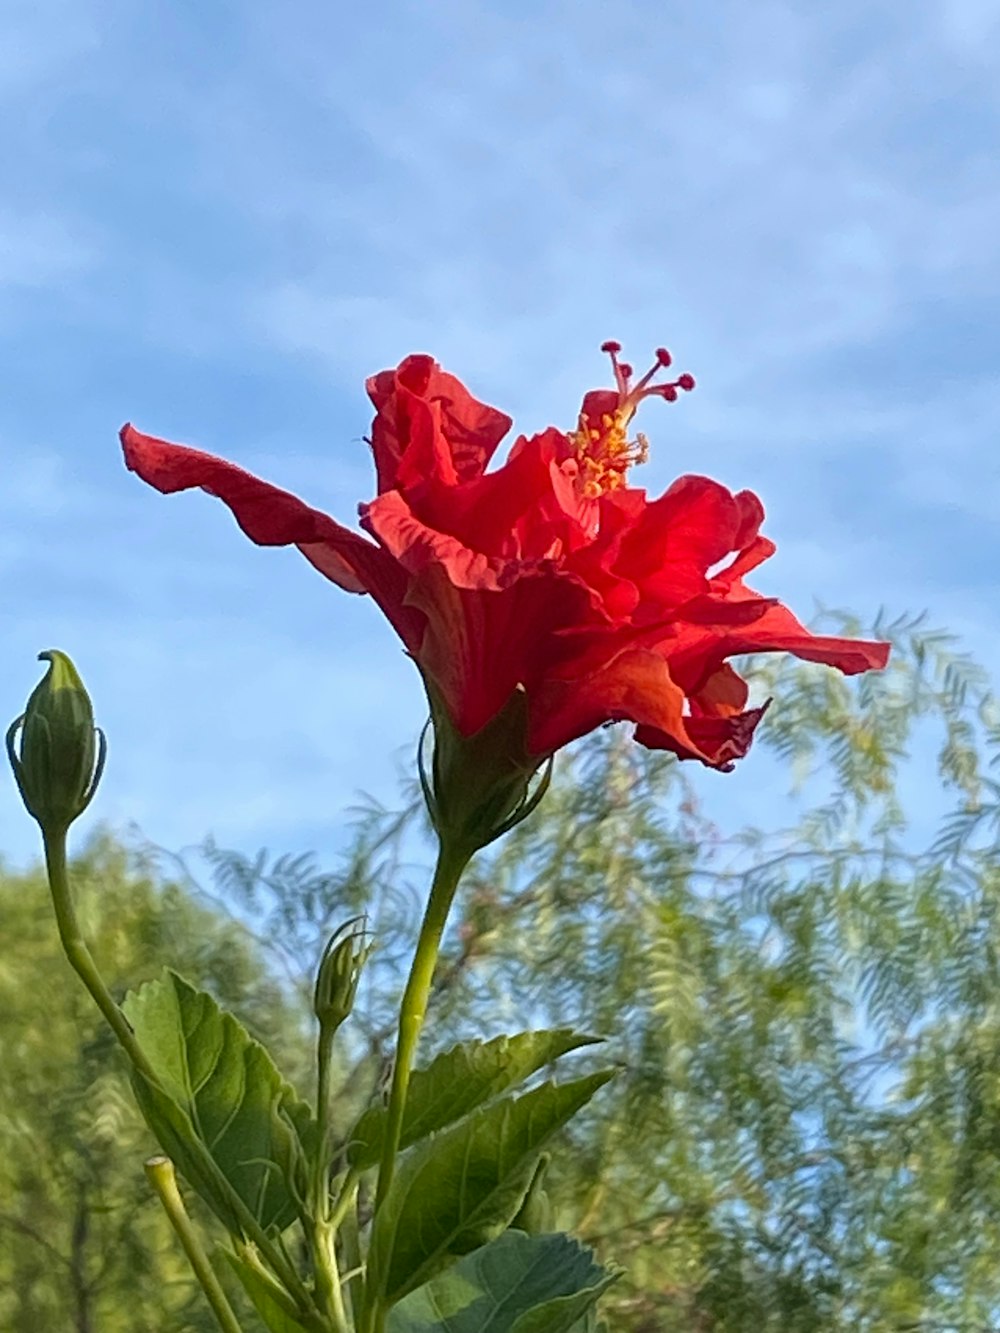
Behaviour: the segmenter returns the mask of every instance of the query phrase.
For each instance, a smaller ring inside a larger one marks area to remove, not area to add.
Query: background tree
[[[0,1328],[6,1330],[63,1329],[83,1333],[208,1333],[216,1327],[143,1174],[142,1163],[155,1146],[134,1105],[114,1040],[61,953],[43,875],[0,873],[0,1180]],[[293,1073],[302,1066],[304,1024],[265,969],[245,929],[230,917],[209,911],[175,886],[161,882],[108,836],[97,836],[75,864],[74,881],[86,932],[117,996],[153,975],[166,963],[177,966],[238,1013],[254,1033],[284,1053]]]
[[[575,1227],[627,1273],[606,1301],[608,1327],[633,1333],[882,1330],[972,1333],[1000,1327],[1000,1174],[998,791],[994,768],[1000,729],[985,673],[916,621],[874,628],[896,641],[890,670],[854,683],[780,660],[755,663],[755,690],[776,697],[752,758],[732,783],[771,771],[793,782],[784,825],[723,832],[700,810],[691,768],[643,751],[612,727],[560,757],[553,786],[536,815],[474,862],[438,969],[427,1051],[461,1036],[566,1022],[605,1035],[622,1072],[572,1130],[572,1149],[546,1184],[560,1224]],[[146,1145],[95,1019],[59,956],[41,882],[18,877],[0,895],[5,941],[0,996],[4,1004],[0,1197],[17,1200],[0,1250],[0,1327],[132,1328],[170,1292],[170,1328],[199,1329],[200,1309],[138,1176]],[[370,804],[357,812],[340,865],[320,870],[307,857],[243,857],[206,844],[212,889],[189,858],[163,858],[156,874],[138,875],[109,843],[97,843],[83,872],[84,893],[121,989],[169,959],[269,1037],[300,1084],[312,966],[332,928],[367,907],[379,944],[350,1027],[354,1043],[338,1114],[344,1129],[384,1076],[400,959],[415,930],[426,852],[417,793],[405,787],[399,813]],[[144,1303],[136,1283],[156,1283],[157,1299]]]
[[[606,1302],[610,1327],[644,1333],[690,1330],[983,1330],[999,1326],[1000,1110],[996,845],[1000,812],[993,769],[1000,732],[985,674],[943,635],[906,620],[872,628],[896,644],[891,669],[856,682],[782,659],[753,663],[755,690],[776,700],[758,741],[791,780],[793,824],[725,833],[701,816],[688,769],[638,748],[612,728],[560,756],[555,781],[538,814],[474,862],[437,976],[432,1035],[438,1045],[475,1030],[473,1014],[492,1013],[492,1031],[567,1022],[607,1036],[622,1074],[571,1131],[573,1146],[551,1183],[558,1225],[576,1228],[628,1272]],[[376,935],[387,947],[370,973],[364,1057],[377,1072],[397,946],[410,927],[408,860],[420,857],[420,810],[415,798],[400,815],[368,806],[340,871],[322,874],[306,861],[246,859],[206,847],[224,895],[256,914],[265,935],[290,937],[375,901]],[[861,627],[831,616],[837,632],[858,633]]]

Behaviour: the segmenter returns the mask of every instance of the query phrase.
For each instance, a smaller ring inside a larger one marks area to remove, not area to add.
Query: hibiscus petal
[[[889,643],[815,634],[809,630],[781,603],[768,599],[768,604],[763,614],[745,626],[727,636],[730,644],[725,654],[785,651],[801,659],[835,667],[847,676],[885,667],[890,651]]]
[[[746,683],[729,663],[725,663],[710,676],[691,700],[692,718],[708,717],[723,718],[739,715],[745,708],[749,691]]]
[[[466,546],[489,557],[539,559],[577,548],[589,540],[587,524],[592,503],[583,501],[562,469],[568,465],[560,458],[565,439],[561,432],[550,430],[528,440],[520,439],[502,467],[460,485],[426,485],[419,494],[409,490],[405,496],[413,511],[427,527],[457,538]]]
[[[884,668],[889,657],[890,645],[885,643],[814,634],[801,624],[788,609],[773,599],[765,599],[743,588],[744,595],[738,599],[700,599],[696,607],[683,608],[688,625],[679,624],[674,639],[663,644],[662,651],[669,653],[676,678],[690,694],[696,695],[726,658],[744,654],[768,652],[788,652],[801,659],[835,667],[846,675]]]
[[[711,581],[713,590],[718,588],[725,593],[731,588],[747,573],[758,566],[776,552],[776,546],[774,542],[762,536],[757,536],[745,547],[741,549],[731,564],[714,576]]]
[[[361,525],[373,535],[391,556],[411,574],[419,574],[434,564],[444,569],[452,583],[461,588],[496,591],[514,581],[523,570],[524,561],[487,555],[466,545],[461,539],[431,527],[422,521],[398,491],[389,491],[361,508]]]
[[[640,592],[636,582],[628,573],[628,562],[621,558],[623,544],[642,519],[647,507],[646,492],[640,488],[625,487],[601,497],[597,503],[598,525],[596,534],[590,542],[571,550],[567,557],[567,566],[580,576],[600,596],[603,609],[611,620],[621,623],[627,621],[635,611],[640,599]]]
[[[451,485],[480,476],[512,423],[509,416],[475,399],[457,378],[443,371],[430,355],[418,354],[406,358],[396,370],[386,370],[368,379],[366,388],[377,411],[371,434],[380,494],[397,486],[405,490],[438,478]]]
[[[613,571],[637,584],[641,596],[635,619],[642,621],[660,620],[667,612],[708,591],[708,570],[733,551],[736,539],[746,522],[744,508],[726,488],[709,478],[690,475],[679,478],[662,497],[647,504],[623,543]]]
[[[412,579],[406,603],[426,617],[427,629],[416,658],[423,672],[435,682],[459,731],[468,736],[478,731],[502,709],[516,688],[524,688],[532,698],[552,671],[561,645],[556,631],[564,624],[581,624],[591,612],[589,590],[555,567],[548,566],[524,576],[503,591],[458,586],[444,565],[430,561]]]
[[[120,434],[127,467],[164,494],[198,487],[222,500],[229,507],[242,531],[256,544],[264,546],[294,545],[321,573],[346,591],[372,594],[411,651],[419,645],[423,630],[423,619],[404,607],[407,584],[405,573],[392,558],[361,536],[285,491],[262,480],[231,463],[201,451],[143,434],[127,423]]]
[[[706,765],[723,772],[731,772],[735,766],[735,761],[744,757],[751,746],[754,733],[769,704],[727,717],[690,718],[686,720],[686,732],[691,744],[686,746],[677,734],[645,726],[636,728],[635,739],[648,748],[672,752],[682,759],[698,758]]]
[[[668,662],[660,655],[645,649],[623,651],[602,669],[589,674],[545,681],[539,692],[529,696],[529,746],[533,753],[550,753],[607,722],[630,721],[650,735],[671,738],[658,746],[712,763],[710,755],[701,751],[689,730],[690,719],[684,716],[685,694],[673,679]]]

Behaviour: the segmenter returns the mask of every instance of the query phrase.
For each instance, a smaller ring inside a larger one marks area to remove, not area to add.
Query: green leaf
[[[529,1187],[517,1213],[512,1221],[511,1226],[532,1236],[553,1232],[553,1212],[552,1205],[544,1186],[544,1179],[552,1157],[549,1153],[542,1153],[539,1158]]]
[[[568,1052],[602,1040],[567,1028],[498,1037],[488,1042],[474,1041],[460,1044],[437,1056],[426,1069],[416,1070],[412,1075],[407,1097],[400,1148],[406,1148],[455,1121],[521,1083],[524,1079]],[[362,1170],[375,1166],[380,1158],[386,1120],[386,1108],[376,1105],[364,1113],[352,1134],[347,1156],[352,1166]]]
[[[224,1248],[223,1252],[234,1270],[259,1316],[270,1333],[309,1333],[309,1331],[289,1309],[290,1302],[283,1290],[277,1287],[273,1279],[232,1251]]]
[[[242,1231],[229,1186],[264,1229],[289,1226],[298,1212],[278,1164],[285,1160],[289,1125],[302,1141],[311,1138],[311,1114],[275,1067],[264,1047],[252,1039],[234,1016],[221,1010],[210,995],[198,991],[169,969],[161,978],[128,995],[122,1008],[161,1084],[157,1089],[139,1075],[132,1081],[140,1108],[164,1150],[231,1231]],[[199,1139],[211,1160],[198,1151],[192,1139]]]
[[[617,1276],[595,1263],[591,1252],[563,1233],[530,1238],[520,1231],[508,1231],[489,1244],[471,1253],[445,1272],[411,1293],[391,1311],[387,1333],[568,1333]]]
[[[513,1326],[512,1333],[592,1333],[597,1326],[594,1304],[606,1288],[617,1279],[617,1273],[608,1274],[599,1286],[546,1302],[524,1313]]]
[[[602,1071],[562,1085],[545,1084],[516,1099],[508,1098],[476,1111],[460,1123],[424,1141],[402,1160],[389,1192],[374,1220],[368,1260],[369,1279],[378,1299],[390,1306],[429,1279],[452,1259],[494,1239],[515,1217],[530,1185],[541,1150],[547,1140],[613,1076],[613,1071]]]

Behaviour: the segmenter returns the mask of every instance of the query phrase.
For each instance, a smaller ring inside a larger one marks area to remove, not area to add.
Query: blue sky
[[[1000,294],[1000,12],[990,0],[679,6],[651,0],[460,0],[373,4],[86,0],[5,0],[0,26],[0,702],[12,718],[37,678],[36,651],[57,645],[77,658],[112,744],[97,812],[173,848],[209,832],[240,848],[332,848],[344,807],[359,787],[392,798],[394,764],[424,717],[418,679],[372,605],[336,592],[292,553],[252,548],[217,502],[198,494],[163,499],[123,471],[115,435],[121,423],[220,452],[348,521],[372,491],[363,378],[414,350],[428,350],[527,431],[574,423],[582,392],[608,380],[600,341],[617,337],[638,367],[663,342],[700,385],[677,405],[649,404],[641,423],[654,451],[641,482],[655,493],[686,470],[760,492],[779,551],[754,582],[808,616],[815,598],[862,613],[927,609],[991,663],[1000,651],[996,566],[1000,548],[998,301]],[[0,848],[18,860],[35,850],[34,834],[7,781],[0,784]],[[740,808],[739,784],[755,784],[752,755],[736,776],[698,779],[721,819]]]

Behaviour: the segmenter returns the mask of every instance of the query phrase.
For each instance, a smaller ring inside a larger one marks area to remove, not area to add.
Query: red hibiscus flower
[[[427,355],[414,355],[367,381],[376,412],[371,437],[379,495],[360,508],[362,535],[223,459],[143,435],[128,424],[121,432],[127,466],[164,494],[198,486],[225,501],[250,539],[261,545],[295,545],[321,573],[347,591],[370,593],[385,614],[462,736],[473,736],[499,714],[516,690],[525,692],[528,753],[541,759],[605,722],[629,720],[640,743],[726,771],[746,752],[765,707],[747,708],[748,688],[726,659],[752,652],[782,651],[853,674],[886,665],[888,645],[812,635],[781,603],[751,591],[742,579],[776,549],[760,532],[763,506],[749,490],[735,494],[704,476],[683,476],[655,501],[627,483],[627,469],[647,456],[644,436],[628,439],[627,429],[640,400],[653,395],[670,401],[695,384],[688,374],[658,385],[654,378],[671,360],[662,348],[651,371],[637,381],[609,342],[616,387],[586,394],[576,429],[518,438],[502,467],[486,470],[511,421],[506,415],[479,402]]]

